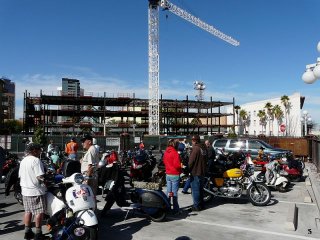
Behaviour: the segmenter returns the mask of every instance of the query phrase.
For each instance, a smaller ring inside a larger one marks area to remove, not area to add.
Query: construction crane
[[[239,42],[227,35],[221,32],[212,26],[204,22],[198,18],[189,13],[182,9],[176,6],[167,0],[149,0],[148,17],[148,53],[149,57],[148,61],[149,67],[149,90],[148,94],[149,100],[149,135],[159,135],[159,7],[165,10],[167,10],[186,20],[208,32],[213,35],[235,46],[239,46]]]

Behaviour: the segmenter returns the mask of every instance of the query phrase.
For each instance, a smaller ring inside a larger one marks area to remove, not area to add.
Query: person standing
[[[46,210],[46,187],[44,184],[44,168],[43,164],[39,158],[42,150],[40,144],[31,143],[26,147],[25,154],[26,154],[20,164],[19,173],[20,182],[23,199],[23,203],[25,212],[24,214],[25,234],[24,239],[44,239],[42,232],[42,222],[44,214]],[[34,218],[36,230],[34,235],[31,226],[33,216]]]
[[[190,177],[191,189],[192,193],[193,203],[192,211],[201,211],[203,208],[203,191],[204,177],[207,171],[207,149],[205,145],[200,143],[200,136],[195,134],[192,138],[192,150],[190,155],[188,164],[191,175]]]
[[[206,139],[205,144],[207,148],[208,156],[208,171],[211,172],[212,172],[214,162],[216,154],[214,148],[213,149],[212,145],[208,139],[207,141]]]
[[[167,190],[167,194],[169,198],[169,202],[170,201],[170,197],[172,197],[173,207],[174,214],[179,214],[180,210],[178,202],[178,192],[180,180],[180,175],[182,171],[181,166],[181,162],[179,154],[177,150],[178,149],[179,141],[176,139],[169,139],[168,144],[163,156],[163,160],[165,167],[166,174]]]
[[[76,160],[77,158],[78,147],[78,143],[77,143],[75,138],[73,138],[75,137],[71,138],[70,142],[66,145],[65,151],[67,154],[69,159]]]
[[[2,177],[2,169],[5,162],[5,153],[4,149],[0,146],[0,180]]]
[[[86,151],[84,155],[81,159],[80,161],[81,165],[81,173],[90,178],[87,181],[88,185],[92,188],[92,190],[95,195],[97,194],[98,183],[98,179],[97,172],[95,171],[97,164],[98,166],[99,158],[96,149],[93,144],[93,139],[91,135],[86,134],[81,140],[83,148]]]

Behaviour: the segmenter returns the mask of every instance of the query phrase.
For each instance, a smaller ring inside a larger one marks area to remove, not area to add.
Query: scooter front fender
[[[281,176],[277,178],[275,184],[275,186],[282,185],[284,188],[288,183],[289,182],[288,179],[282,176]]]
[[[98,220],[93,210],[89,209],[88,210],[84,210],[80,211],[76,214],[76,218],[77,216],[80,220],[80,223],[86,226],[93,226],[98,224]]]

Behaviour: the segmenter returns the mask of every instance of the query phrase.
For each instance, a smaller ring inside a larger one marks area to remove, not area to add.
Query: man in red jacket
[[[174,214],[179,214],[180,210],[178,202],[178,192],[180,180],[181,168],[181,162],[179,154],[177,150],[178,149],[179,141],[178,139],[169,139],[168,144],[163,157],[163,161],[165,166],[166,174],[167,190],[167,194],[170,201],[170,197],[172,197]]]

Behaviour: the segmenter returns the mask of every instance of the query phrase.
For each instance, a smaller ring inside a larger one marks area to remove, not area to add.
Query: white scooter
[[[53,239],[86,239],[94,240],[98,239],[98,221],[94,211],[96,207],[95,198],[94,194],[90,186],[86,184],[83,184],[84,178],[81,173],[73,173],[70,177],[62,178],[62,183],[55,184],[48,188],[47,199],[47,214],[51,217],[46,221]]]
[[[279,191],[280,192],[287,192],[290,185],[290,181],[284,176],[288,174],[285,171],[281,170],[278,164],[272,169],[270,169],[268,170],[268,164],[272,164],[274,161],[271,162],[265,165],[266,170],[264,171],[255,171],[254,173],[254,177],[258,180],[260,180],[266,182],[267,186],[270,187],[271,187]],[[269,177],[269,181],[267,184],[266,177],[266,171],[271,171],[270,172]]]

